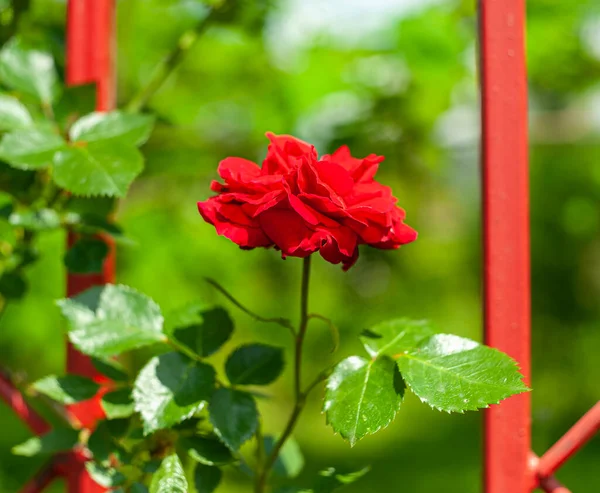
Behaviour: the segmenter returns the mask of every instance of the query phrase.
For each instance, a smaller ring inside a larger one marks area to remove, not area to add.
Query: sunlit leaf
[[[153,116],[133,113],[123,113],[118,111],[114,111],[109,113],[102,113],[96,112],[85,116],[76,121],[71,128],[69,134],[72,141],[82,141],[89,142],[111,140],[117,140],[134,145],[141,145],[147,140],[153,127],[154,120]]]
[[[74,194],[84,196],[108,196],[121,197],[125,196],[130,185],[143,169],[143,157],[135,147],[118,142],[99,141],[66,148],[57,153],[54,157],[54,167],[53,178],[56,184]]]
[[[26,107],[17,99],[9,95],[0,93],[0,131],[10,131],[30,127],[33,122],[30,114]]]
[[[421,341],[435,333],[427,321],[419,321],[403,318],[382,322],[364,331],[361,335],[361,341],[371,357],[377,357],[383,355],[394,357],[410,349],[412,349]]]
[[[17,38],[13,38],[6,44],[0,52],[0,80],[8,87],[36,97],[44,104],[51,104],[59,92],[58,78],[52,55],[45,51],[29,46],[23,41]]]
[[[27,129],[16,130],[4,135],[0,143],[0,158],[16,168],[26,170],[37,169],[50,166],[56,153],[62,149],[67,149],[67,144],[60,136],[51,130],[40,128],[31,128]]]
[[[339,473],[333,468],[329,468],[319,473],[319,479],[313,491],[315,493],[330,493],[336,490],[359,480],[369,472],[370,468],[367,467],[356,472],[346,473]]]
[[[461,412],[487,407],[508,397],[528,390],[522,379],[515,361],[505,354],[495,349],[481,345],[472,340],[453,335],[437,334],[423,341],[418,348],[408,352],[397,360],[398,367],[411,390],[424,402],[437,409],[449,412]]]
[[[63,314],[69,322],[69,339],[82,353],[101,358],[105,358],[144,346],[166,340],[162,331],[163,319],[159,307],[153,300],[129,287],[121,285],[107,285],[101,288],[93,288],[71,299],[58,300],[58,304]]]
[[[172,426],[190,417],[196,412],[202,409],[213,392],[215,384],[215,371],[210,365],[194,361],[177,352],[170,352],[151,359],[140,372],[136,380],[133,391],[133,399],[135,403],[135,410],[140,413],[144,424],[144,433],[148,434],[156,430]]]
[[[404,393],[404,384],[393,361],[386,357],[381,357],[374,360],[369,360],[356,356],[351,356],[338,364],[328,379],[324,404],[328,424],[353,446],[360,439],[369,434],[373,434],[390,424],[394,418],[401,404]]]
[[[153,476],[150,488],[150,493],[188,493],[188,486],[184,471],[181,462],[175,453],[163,459],[160,467]]]
[[[8,219],[13,226],[22,227],[28,230],[35,231],[45,231],[59,228],[61,225],[61,219],[58,213],[53,209],[43,208],[45,209],[33,210],[28,210],[17,212],[13,212]]]

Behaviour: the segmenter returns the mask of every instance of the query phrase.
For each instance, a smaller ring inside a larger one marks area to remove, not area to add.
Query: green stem
[[[264,317],[253,312],[244,306],[238,301],[224,288],[216,281],[210,278],[205,278],[206,282],[208,283],[216,289],[222,294],[239,309],[257,321],[268,323],[275,323],[288,329],[295,338],[295,330],[292,324],[288,319],[275,317],[274,318]]]
[[[255,493],[264,493],[269,475],[274,464],[283,446],[293,432],[306,401],[307,394],[314,386],[311,385],[307,391],[302,392],[302,381],[301,374],[303,347],[304,341],[309,319],[308,308],[308,302],[310,271],[310,262],[311,256],[304,258],[301,289],[301,298],[300,321],[299,328],[295,340],[294,379],[294,386],[295,404],[286,426],[282,434],[275,444],[272,451],[267,457],[263,466],[258,472],[255,487]]]
[[[126,107],[127,111],[132,112],[138,112],[144,110],[153,96],[162,86],[171,74],[181,63],[185,56],[198,40],[213,20],[217,11],[213,8],[208,15],[193,28],[183,33],[174,49],[159,63],[154,72],[147,85],[140,90],[132,99]]]

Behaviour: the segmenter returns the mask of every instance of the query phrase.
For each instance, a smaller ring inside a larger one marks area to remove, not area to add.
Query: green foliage
[[[98,484],[107,488],[113,488],[122,484],[127,480],[126,476],[114,468],[101,466],[94,462],[86,462],[85,466],[92,479]]]
[[[278,455],[275,463],[273,467],[273,473],[278,476],[288,478],[294,478],[300,474],[304,466],[304,457],[298,444],[294,439],[290,439],[285,442]],[[264,448],[266,454],[270,454],[273,450],[276,442],[276,438],[271,436],[264,436]]]
[[[76,375],[67,375],[62,377],[52,376],[48,376],[37,381],[32,384],[32,389],[39,393],[47,396],[54,400],[63,404],[72,404],[89,399],[95,396],[100,387],[97,383],[87,378]]]
[[[194,474],[194,483],[197,493],[212,493],[218,486],[222,478],[222,473],[219,468],[201,464],[198,464],[195,469]]]
[[[147,115],[123,113],[118,111],[108,113],[92,113],[83,117],[75,122],[70,129],[69,133],[70,139],[74,142],[87,142],[89,143],[97,141],[111,142],[121,142],[128,144],[141,145],[146,142],[152,130],[154,122],[153,117]]]
[[[421,341],[434,333],[427,321],[416,321],[404,318],[387,321],[380,323],[365,331],[361,335],[361,340],[366,350],[372,358],[376,358],[385,355],[396,359],[402,353],[413,348]]]
[[[508,397],[528,390],[517,369],[516,362],[502,352],[479,344],[471,340],[448,334],[437,334],[427,339],[398,359],[398,366],[405,380],[415,394],[424,402],[437,409],[449,412],[462,412],[486,407]]]
[[[396,369],[394,362],[386,357],[369,360],[357,356],[353,356],[344,360],[336,366],[329,378],[323,408],[327,416],[327,420],[334,430],[349,442],[351,446],[366,435],[375,433],[390,424],[400,407],[404,393],[404,384]]]
[[[140,413],[144,424],[144,433],[148,434],[159,429],[170,427],[190,417],[203,408],[213,392],[215,384],[215,371],[210,365],[192,360],[177,352],[170,352],[151,359],[140,372],[136,380],[133,391],[133,399],[135,403],[135,410]]]
[[[72,246],[66,254],[64,259],[65,265],[70,272],[77,274],[89,274],[102,272],[104,261],[109,251],[107,244],[102,240],[94,238],[81,238]]]
[[[236,460],[229,449],[215,436],[194,436],[182,438],[180,444],[188,453],[191,458],[200,463],[209,466],[220,466],[232,463]]]
[[[143,157],[136,148],[122,143],[120,141],[98,140],[80,146],[76,145],[62,150],[54,155],[54,171],[53,178],[57,185],[75,194],[82,196],[103,196],[124,197],[130,185],[135,178],[143,170]]]
[[[11,131],[26,128],[31,126],[33,122],[32,118],[27,108],[15,97],[5,94],[0,94],[0,131]]]
[[[107,358],[130,350],[166,340],[162,330],[163,320],[160,309],[156,303],[148,297],[128,287],[120,285],[108,285],[103,288],[93,288],[72,299],[63,299],[57,303],[69,323],[69,339],[83,353],[100,358]]]
[[[101,403],[102,408],[104,411],[107,419],[113,419],[126,418],[132,415],[134,411],[134,403],[131,397],[129,389],[124,388],[111,392],[107,393],[102,396]]]
[[[49,105],[54,102],[60,90],[58,79],[53,59],[51,54],[28,45],[22,39],[14,38],[4,45],[0,54],[0,81],[8,87],[35,97],[44,105]]]
[[[16,168],[26,170],[32,170],[46,168],[52,164],[55,154],[59,151],[67,148],[67,144],[57,133],[50,129],[42,128],[28,128],[13,131],[4,135],[0,144],[0,159],[4,160]]]
[[[283,349],[262,344],[249,344],[236,349],[229,357],[225,366],[227,377],[232,385],[268,385],[278,378],[282,371],[284,366],[283,355]]]
[[[209,406],[210,419],[215,431],[220,438],[231,450],[235,451],[255,433],[258,425],[258,413],[255,401],[251,395],[240,391],[227,388],[220,388],[212,395]]]
[[[154,475],[150,487],[150,493],[187,493],[188,489],[188,485],[185,476],[181,462],[176,454],[172,454],[163,459],[160,467]]]
[[[77,430],[66,428],[55,428],[43,435],[33,437],[22,443],[12,448],[12,454],[29,457],[39,455],[47,455],[70,450],[77,442],[79,434]]]
[[[175,313],[173,313],[170,322],[172,326],[168,332],[173,334],[174,338],[181,342],[191,349],[200,356],[205,357],[209,356],[217,351],[232,335],[234,328],[233,322],[225,310],[221,308],[200,308],[197,304],[186,307]]]

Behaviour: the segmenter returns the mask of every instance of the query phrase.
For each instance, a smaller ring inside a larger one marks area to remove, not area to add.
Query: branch
[[[25,486],[21,489],[19,493],[40,493],[58,476],[55,465],[55,460],[53,459],[37,472],[31,480],[27,482]]]
[[[295,336],[295,332],[294,327],[288,319],[276,317],[270,318],[261,316],[253,312],[244,306],[238,301],[216,281],[210,278],[205,278],[205,281],[215,288],[239,309],[251,317],[258,321],[268,323],[274,323],[284,327],[291,331],[292,335]]]
[[[144,110],[153,96],[162,86],[171,74],[181,63],[188,52],[192,48],[214,19],[218,11],[213,8],[206,17],[193,28],[183,33],[174,49],[163,59],[155,69],[154,72],[147,85],[140,90],[132,99],[127,106],[126,109],[131,112],[138,112]]]

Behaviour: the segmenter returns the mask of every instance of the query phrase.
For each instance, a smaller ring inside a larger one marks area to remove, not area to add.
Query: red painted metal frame
[[[530,377],[530,283],[527,94],[525,56],[525,0],[480,0],[480,25],[482,105],[482,130],[483,172],[482,177],[484,264],[484,302],[485,342],[507,353],[517,360],[527,382]],[[527,393],[510,398],[499,406],[493,406],[485,412],[485,445],[485,493],[522,493],[530,491],[533,479],[529,466],[530,442],[530,397]]]
[[[114,54],[115,38],[114,34],[115,14],[114,0],[68,0],[66,79],[69,85],[76,85],[92,83],[96,85],[96,111],[108,111],[115,108],[115,65]],[[114,282],[115,274],[115,260],[114,243],[106,240],[111,249],[101,274],[84,276],[70,274],[67,278],[67,294],[70,298],[95,285],[101,285]],[[91,493],[107,491],[91,480],[84,467],[84,460],[72,459],[65,469],[68,493]],[[76,351],[72,346],[67,346],[67,372],[79,374],[103,381],[103,379],[96,371],[88,358]],[[104,416],[97,398],[71,407],[71,412],[87,427],[93,427],[96,421]],[[71,234],[67,243],[72,244],[75,239]]]
[[[482,110],[482,183],[484,264],[484,306],[485,342],[506,352],[518,361],[526,380],[530,382],[530,275],[527,87],[525,55],[525,0],[480,0],[480,51]],[[531,452],[530,394],[521,394],[487,410],[484,419],[485,493],[527,493],[539,487],[549,493],[570,493],[551,475],[600,430],[600,401],[587,413],[540,459]]]

